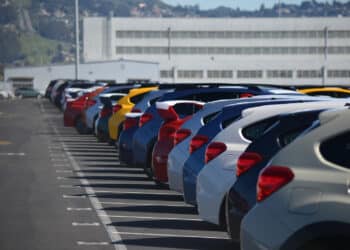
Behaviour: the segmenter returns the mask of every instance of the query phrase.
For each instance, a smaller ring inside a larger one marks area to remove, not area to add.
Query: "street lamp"
[[[79,79],[79,67],[80,57],[79,36],[79,0],[75,0],[75,42],[76,46],[75,57],[75,78],[76,80]]]

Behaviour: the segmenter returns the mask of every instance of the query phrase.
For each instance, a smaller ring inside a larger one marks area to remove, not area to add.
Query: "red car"
[[[156,104],[157,110],[160,115],[164,120],[160,129],[159,130],[157,141],[153,149],[152,158],[152,167],[155,183],[165,183],[168,181],[167,170],[167,165],[168,155],[172,149],[176,144],[179,140],[178,136],[176,132],[182,125],[184,123],[191,118],[192,115],[203,107],[204,103],[202,102],[186,100],[180,100],[176,101],[172,101],[160,102]]]
[[[104,87],[97,87],[99,88],[94,87],[90,91],[75,99],[69,100],[68,98],[66,108],[64,112],[64,126],[73,127],[77,125],[78,118],[81,116],[83,110],[88,107],[94,104],[94,102],[93,97],[94,97],[103,91]]]

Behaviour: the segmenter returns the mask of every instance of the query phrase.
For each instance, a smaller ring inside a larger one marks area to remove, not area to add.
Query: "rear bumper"
[[[77,117],[81,114],[81,110],[80,109],[76,109],[71,108],[64,110],[64,126],[70,127],[74,127],[76,122]]]

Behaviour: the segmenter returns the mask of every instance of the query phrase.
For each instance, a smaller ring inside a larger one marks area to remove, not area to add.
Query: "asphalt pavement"
[[[116,149],[108,144],[98,142],[93,135],[79,135],[74,128],[64,128],[62,113],[48,101],[32,99],[28,100],[0,101],[0,193],[1,197],[0,216],[0,250],[31,249],[49,250],[60,249],[102,249],[217,249],[239,249],[238,245],[229,241],[226,233],[216,226],[202,221],[198,216],[195,208],[184,203],[181,195],[156,185],[148,179],[141,169],[129,167],[120,163]]]

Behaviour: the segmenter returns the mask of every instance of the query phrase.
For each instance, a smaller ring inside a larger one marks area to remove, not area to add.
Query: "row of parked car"
[[[79,133],[94,133],[98,139],[116,145],[120,161],[131,167],[135,166],[143,168],[146,174],[157,184],[182,193],[186,203],[196,206],[200,217],[204,220],[221,226],[226,230],[233,241],[240,241],[242,249],[349,249],[348,242],[350,235],[350,157],[346,154],[350,153],[350,87],[301,87],[297,88],[250,84],[114,84],[79,81],[68,81],[59,80],[50,82],[45,95],[64,111],[64,126],[75,126]]]

